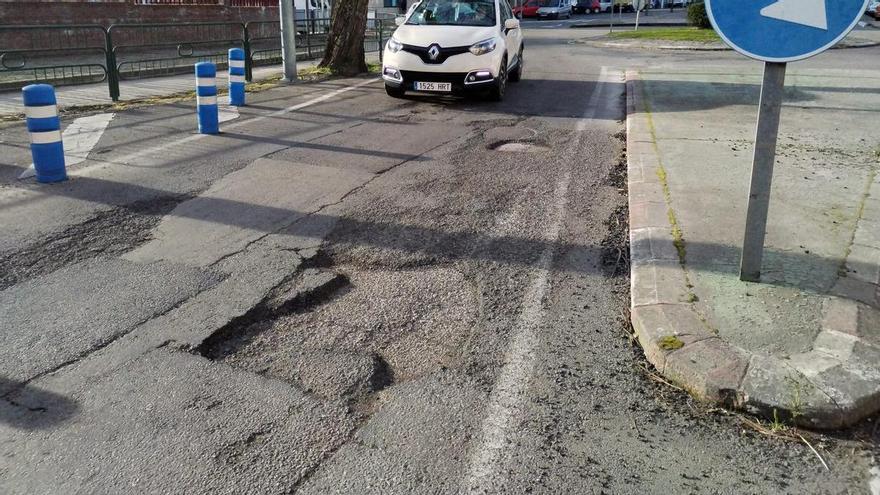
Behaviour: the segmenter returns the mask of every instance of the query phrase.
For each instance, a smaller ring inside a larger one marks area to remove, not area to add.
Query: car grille
[[[402,50],[419,56],[422,61],[427,64],[442,64],[449,58],[453,56],[469,52],[470,46],[456,47],[451,47],[443,48],[438,45],[439,53],[435,61],[431,59],[429,53],[430,46],[428,47],[422,47],[404,44]]]
[[[445,82],[462,85],[463,85],[467,73],[439,73],[412,71],[400,71],[405,81],[410,82],[414,81],[427,82]]]

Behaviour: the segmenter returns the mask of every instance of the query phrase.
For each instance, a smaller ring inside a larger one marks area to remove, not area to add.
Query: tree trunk
[[[367,72],[368,70],[365,60],[364,41],[369,0],[337,0],[333,2],[330,25],[325,55],[319,67],[328,67],[335,74],[346,76],[351,76]]]

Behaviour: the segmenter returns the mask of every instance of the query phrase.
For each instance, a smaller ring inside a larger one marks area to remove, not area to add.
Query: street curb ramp
[[[679,227],[675,224],[675,214],[648,101],[638,72],[629,70],[626,75],[627,146],[631,255],[631,305],[632,325],[647,358],[665,378],[700,400],[809,428],[834,429],[850,426],[877,412],[880,406],[880,348],[867,340],[870,322],[880,314],[876,309],[847,298],[828,296],[823,303],[821,329],[810,351],[783,359],[779,357],[751,352],[723,340],[710,322],[695,310]]]

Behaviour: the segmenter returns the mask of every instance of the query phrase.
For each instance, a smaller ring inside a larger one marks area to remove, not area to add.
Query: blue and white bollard
[[[216,68],[214,64],[209,62],[203,62],[195,64],[195,69],[197,84],[197,105],[199,132],[203,134],[219,134],[219,114],[217,97],[216,76]]]
[[[54,87],[47,84],[33,84],[22,88],[27,127],[30,135],[31,150],[37,182],[49,183],[67,180],[63,145]]]
[[[233,106],[245,106],[245,53],[243,49],[237,48],[233,48],[228,51],[229,77],[229,103]]]

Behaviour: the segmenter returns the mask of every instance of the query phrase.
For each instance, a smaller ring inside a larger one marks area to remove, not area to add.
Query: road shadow
[[[579,250],[585,253],[602,251],[603,246],[579,243],[553,242],[514,235],[494,236],[482,231],[452,231],[430,225],[417,225],[363,218],[361,212],[355,211],[341,216],[297,211],[213,197],[199,196],[200,208],[175,208],[168,215],[239,227],[256,231],[323,239],[329,223],[334,226],[326,242],[341,246],[365,246],[380,251],[382,258],[393,259],[396,254],[401,258],[429,260],[442,263],[468,259],[535,268],[541,253],[548,249],[560,255]],[[844,260],[837,257],[823,257],[814,253],[780,251],[769,247],[765,252],[766,284],[798,288],[810,292],[822,294],[830,291]],[[127,184],[89,177],[79,177],[75,181],[41,188],[42,193],[108,204],[126,210],[131,205],[109,203],[106,190],[127,198],[137,197],[173,200],[168,192],[139,185]],[[693,271],[711,272],[728,275],[735,271],[741,252],[738,246],[687,240],[687,267]],[[877,267],[868,263],[850,261],[847,266],[856,273],[869,273]],[[602,266],[581,266],[576,271],[587,273],[605,273]],[[283,227],[263,219],[290,218],[291,226]],[[809,274],[814,272],[826,275],[825,283],[817,283]],[[790,277],[776,275],[781,270],[782,275],[796,271],[805,273],[805,277]],[[442,226],[442,216],[433,220]],[[629,276],[624,269],[617,276]],[[664,237],[653,242],[667,242]],[[14,260],[16,256],[8,256],[3,259]],[[39,246],[26,249],[44,249]]]
[[[757,111],[761,90],[761,84],[672,80],[654,80],[648,75],[638,84],[650,102],[652,113],[685,112],[716,109],[731,106],[754,106]],[[807,103],[819,101],[821,93],[839,93],[880,96],[880,87],[842,87],[793,85],[789,84],[785,88],[783,106],[805,107],[814,108]],[[859,109],[826,107],[815,107],[822,110],[832,110],[859,111]],[[712,74],[712,78],[724,75]],[[870,111],[880,111],[876,109],[864,109]]]
[[[419,93],[407,93],[406,99],[411,101],[438,104],[455,111],[498,114],[519,117],[534,117],[579,119],[585,116],[584,105],[601,86],[605,86],[606,94],[610,97],[625,94],[625,85],[621,82],[605,82],[549,79],[539,78],[530,75],[527,70],[521,81],[516,83],[509,83],[505,99],[501,102],[489,102],[485,94],[475,93],[465,96],[442,96]],[[601,120],[620,121],[625,117],[623,101],[618,105],[598,105],[595,110],[590,108],[586,111],[594,111],[590,118]]]
[[[8,425],[16,429],[32,431],[46,429],[68,421],[77,414],[80,408],[76,401],[58,394],[40,389],[27,384],[0,377],[0,392],[4,393],[7,397],[14,394],[14,399],[6,398],[0,398],[0,423]]]

